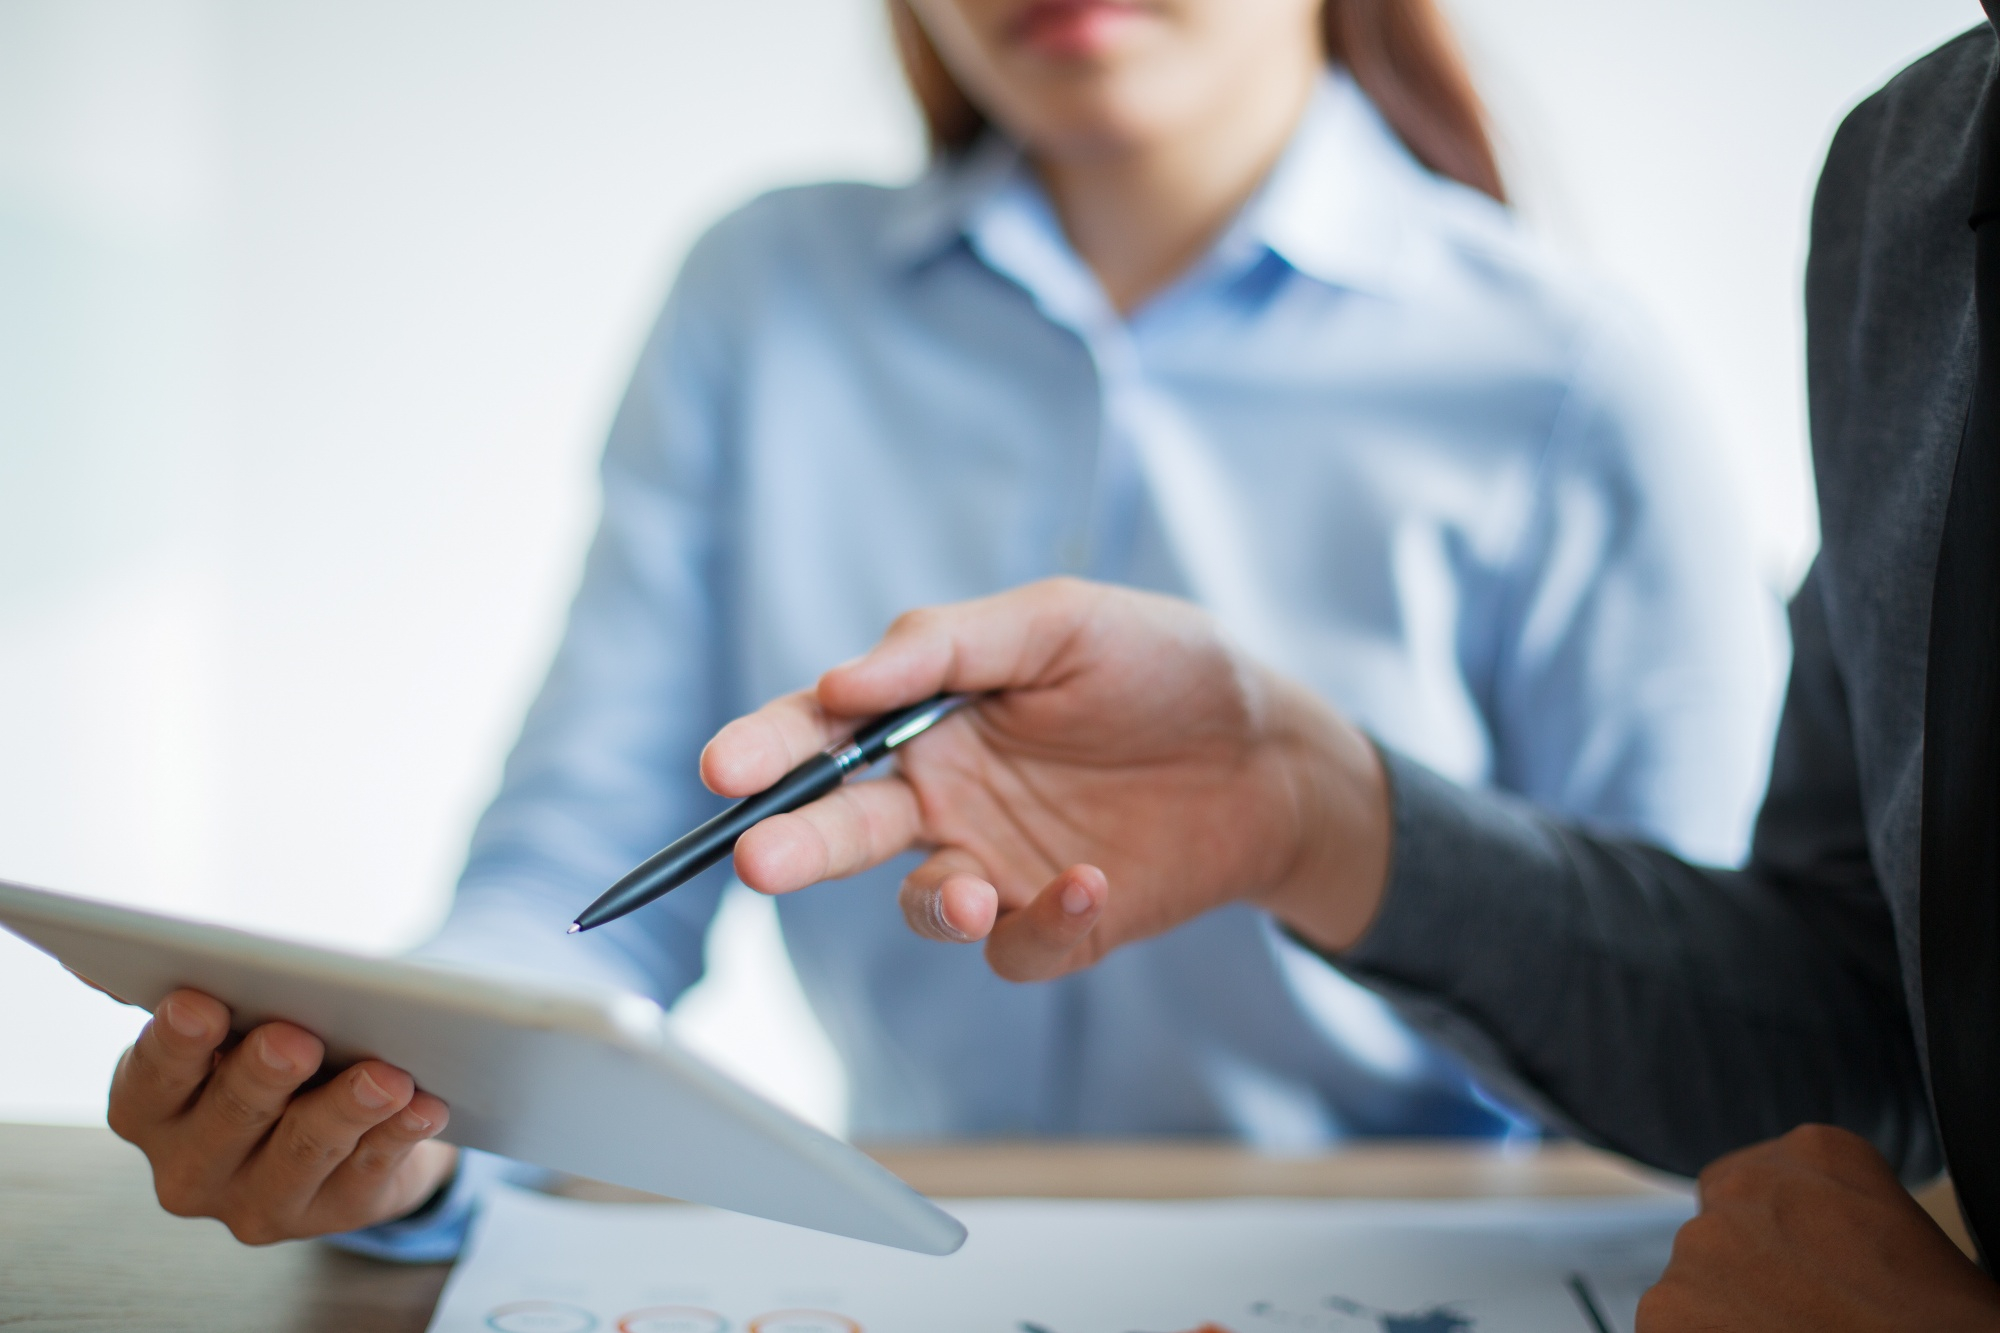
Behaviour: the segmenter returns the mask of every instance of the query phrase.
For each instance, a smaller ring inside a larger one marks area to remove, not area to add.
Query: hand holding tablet
[[[261,1244],[357,1229],[405,1215],[428,1199],[453,1168],[457,1150],[433,1140],[448,1122],[448,1107],[402,1070],[377,1060],[361,1060],[316,1086],[309,1086],[323,1066],[325,1045],[304,1029],[281,1020],[262,1024],[226,1049],[231,1013],[219,1000],[186,988],[165,996],[113,1075],[107,1119],[111,1128],[148,1155],[161,1205],[175,1215],[216,1217],[244,1244]]]
[[[155,1019],[118,1069],[112,1125],[148,1151],[162,1202],[174,1210],[222,1217],[246,1241],[339,1231],[394,1217],[422,1203],[448,1170],[443,1140],[562,1171],[924,1253],[949,1254],[963,1242],[965,1228],[864,1155],[774,1106],[679,1048],[652,1000],[613,990],[548,984],[416,960],[368,958],[0,882],[0,923],[111,995],[154,1011]]]

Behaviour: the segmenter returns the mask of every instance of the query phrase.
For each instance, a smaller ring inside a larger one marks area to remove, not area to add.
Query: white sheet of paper
[[[1206,1326],[1229,1333],[1630,1333],[1638,1297],[1665,1266],[1673,1233],[1693,1209],[1685,1199],[1432,1202],[1241,1200],[1170,1202],[975,1200],[949,1205],[971,1230],[959,1254],[935,1259],[692,1206],[593,1204],[507,1190],[488,1202],[430,1326],[431,1333],[1191,1333]]]

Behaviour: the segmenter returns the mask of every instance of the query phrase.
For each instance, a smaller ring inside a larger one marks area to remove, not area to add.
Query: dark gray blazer
[[[1698,869],[1652,848],[1563,826],[1506,797],[1463,790],[1392,754],[1397,837],[1390,894],[1369,936],[1335,962],[1464,1054],[1495,1084],[1582,1136],[1669,1170],[1691,1174],[1722,1153],[1812,1120],[1864,1133],[1912,1180],[1943,1165],[1924,1075],[1918,917],[1923,728],[1930,591],[1943,515],[1972,388],[1976,347],[1971,212],[1981,102],[1995,78],[1994,30],[1981,26],[1917,63],[1851,114],[1836,136],[1816,198],[1807,289],[1811,415],[1824,547],[1792,608],[1796,661],[1750,867],[1739,872]]]

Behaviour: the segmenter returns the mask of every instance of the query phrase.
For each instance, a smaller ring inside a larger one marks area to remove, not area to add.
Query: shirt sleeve
[[[728,265],[717,263],[713,236],[693,253],[641,358],[612,428],[601,466],[602,515],[559,650],[506,765],[500,791],[478,824],[450,915],[423,953],[460,962],[572,975],[621,986],[669,1005],[702,974],[703,939],[729,871],[721,865],[643,911],[579,937],[565,934],[569,921],[605,888],[671,839],[722,807],[697,778],[697,755],[735,708],[724,686],[731,625],[720,603],[726,583],[729,473],[722,436],[730,357],[725,353]]]
[[[1592,1141],[1667,1170],[1691,1175],[1721,1154],[1808,1122],[1836,1123],[1868,1137],[1913,1181],[1941,1169],[1886,900],[1869,864],[1853,740],[1816,577],[1809,577],[1792,609],[1796,659],[1750,865],[1739,871],[1700,868],[1652,846],[1584,831],[1503,794],[1462,789],[1397,754],[1385,753],[1394,793],[1395,849],[1388,896],[1367,937],[1332,962],[1390,1000],[1410,1023],[1463,1054],[1491,1085]]]
[[[1472,636],[1478,661],[1468,662],[1494,741],[1494,784],[1595,829],[1646,838],[1710,864],[1741,864],[1767,771],[1785,667],[1783,607],[1761,569],[1740,493],[1713,433],[1690,406],[1667,351],[1629,315],[1611,310],[1592,318],[1580,336],[1574,369],[1535,479],[1535,501],[1483,638]]]
[[[723,336],[707,311],[727,308],[711,243],[696,249],[645,348],[613,426],[601,465],[602,515],[557,655],[506,764],[499,793],[478,823],[450,914],[417,955],[476,967],[578,979],[644,994],[667,1007],[702,975],[705,935],[729,871],[720,865],[646,909],[583,935],[568,935],[566,926],[587,903],[660,846],[722,807],[699,781],[696,763],[701,746],[735,711],[721,680],[728,645],[719,599],[727,559],[722,534],[727,485],[718,406],[726,393]],[[533,1167],[467,1149],[446,1195],[412,1218],[335,1237],[333,1243],[355,1252],[414,1263],[448,1259],[457,1252],[479,1197],[498,1179],[524,1184],[541,1174]]]
[[[325,1242],[346,1251],[385,1261],[416,1264],[444,1262],[454,1259],[460,1251],[479,1202],[494,1185],[502,1183],[530,1186],[542,1183],[551,1174],[536,1167],[472,1149],[461,1149],[454,1173],[441,1194],[408,1217],[366,1229],[324,1237]]]

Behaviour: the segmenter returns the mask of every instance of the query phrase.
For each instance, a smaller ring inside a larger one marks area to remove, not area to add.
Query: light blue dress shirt
[[[720,724],[869,647],[898,612],[1067,572],[1198,599],[1262,659],[1308,684],[1388,744],[1463,782],[1500,786],[1594,825],[1640,834],[1710,862],[1738,859],[1763,779],[1783,659],[1777,602],[1762,584],[1726,471],[1659,349],[1628,313],[1544,252],[1501,206],[1416,164],[1347,77],[1329,73],[1274,173],[1204,261],[1125,318],[1073,252],[1021,157],[998,139],[900,189],[835,184],[772,193],[723,221],[696,247],[642,356],[603,459],[604,514],[561,650],[477,834],[452,914],[431,953],[589,976],[671,1002],[701,975],[704,937],[725,879],[720,869],[618,924],[572,939],[564,926],[604,885],[720,806],[696,779],[697,752]],[[873,1140],[1000,1135],[1227,1135],[1272,1149],[1307,1149],[1350,1134],[1501,1134],[1521,1125],[1366,994],[1243,909],[1223,910],[1057,982],[1017,987],[992,976],[978,950],[917,939],[895,904],[909,860],[779,901],[780,923],[804,988],[849,1067],[853,1133]]]

